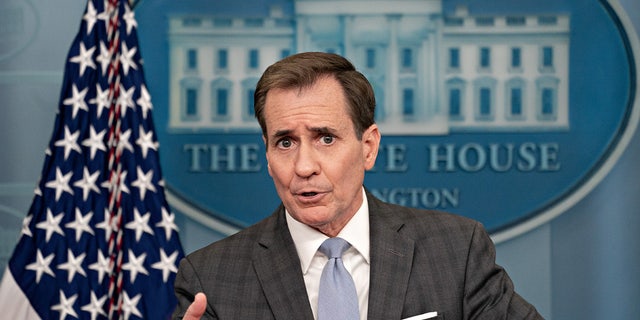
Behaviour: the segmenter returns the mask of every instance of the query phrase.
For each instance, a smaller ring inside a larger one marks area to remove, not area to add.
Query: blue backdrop
[[[635,319],[640,311],[640,190],[640,136],[636,131],[629,145],[613,168],[593,189],[588,195],[556,218],[524,234],[497,244],[498,259],[511,275],[519,292],[536,306],[547,319]],[[0,91],[2,114],[0,118],[0,145],[3,151],[0,155],[0,257],[3,268],[14,247],[44,160],[44,151],[50,137],[58,101],[64,61],[72,39],[77,30],[85,2],[74,0],[64,0],[39,2],[31,0],[9,0],[0,4]],[[179,216],[181,238],[186,251],[190,252],[224,235],[186,216]],[[635,0],[613,1],[622,6],[638,32],[640,28],[640,3]],[[154,0],[142,0],[136,10],[139,17],[153,15]],[[165,26],[139,25],[144,50],[145,35]],[[481,11],[483,1],[465,1],[471,10]],[[236,6],[239,14],[252,9]],[[147,61],[145,68],[150,68],[152,64],[163,61]],[[549,1],[549,6],[559,5],[560,1]],[[522,8],[528,12],[536,8]],[[516,2],[504,1],[512,6]]]

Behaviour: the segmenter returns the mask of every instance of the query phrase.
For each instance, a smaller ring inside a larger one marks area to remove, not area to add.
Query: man
[[[441,212],[420,210],[383,203],[363,188],[364,173],[374,166],[380,142],[380,133],[374,121],[375,98],[369,82],[345,59],[335,54],[319,53],[301,53],[284,59],[269,67],[258,82],[255,95],[255,113],[262,129],[269,171],[282,204],[271,216],[253,226],[191,254],[182,261],[175,282],[175,289],[179,304],[173,318],[196,319],[202,317],[208,319],[317,319],[323,283],[323,269],[329,258],[317,250],[327,238],[339,237],[347,241],[347,251],[342,254],[343,264],[353,280],[355,302],[359,319],[402,319],[419,315],[416,319],[542,319],[535,309],[514,292],[512,283],[505,271],[495,264],[495,252],[492,242],[480,224],[471,220]]]

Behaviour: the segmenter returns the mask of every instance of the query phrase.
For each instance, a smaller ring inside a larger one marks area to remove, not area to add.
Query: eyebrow
[[[335,134],[335,130],[331,128],[327,127],[311,127],[310,130],[317,133],[318,134],[327,134],[327,133],[331,134]]]
[[[309,128],[309,130],[314,132],[317,134],[335,134],[335,130],[325,126],[326,127],[313,127]],[[276,138],[282,137],[290,135],[293,130],[287,129],[283,130],[279,130],[274,133],[273,137]]]

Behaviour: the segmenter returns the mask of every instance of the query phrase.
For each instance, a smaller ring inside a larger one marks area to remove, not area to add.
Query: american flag
[[[83,16],[80,29],[69,51],[56,121],[41,175],[30,210],[24,220],[21,235],[4,277],[0,295],[1,318],[14,319],[35,312],[43,319],[161,319],[169,317],[176,303],[172,285],[179,261],[184,256],[177,233],[178,229],[164,195],[164,186],[159,164],[158,145],[152,120],[152,103],[145,83],[137,37],[134,13],[128,2],[116,0],[89,0]],[[18,301],[21,296],[28,304],[29,312],[23,311]]]

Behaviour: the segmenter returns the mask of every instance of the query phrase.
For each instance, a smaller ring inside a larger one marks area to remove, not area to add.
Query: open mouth
[[[301,195],[305,197],[310,197],[314,196],[318,194],[317,192],[303,192]]]

